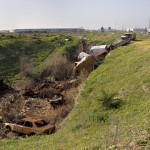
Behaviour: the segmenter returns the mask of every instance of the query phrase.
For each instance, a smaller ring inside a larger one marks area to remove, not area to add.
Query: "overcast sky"
[[[150,16],[150,0],[0,0],[0,30],[5,29],[28,28],[49,28],[78,27],[83,27],[86,29],[98,29],[102,26],[106,27],[110,26],[113,28],[119,28],[142,27],[140,28],[148,27]]]

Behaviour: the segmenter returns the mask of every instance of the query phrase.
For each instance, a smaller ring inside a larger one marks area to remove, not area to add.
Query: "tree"
[[[148,30],[145,26],[144,32],[145,31],[146,34]]]
[[[101,32],[105,32],[105,30],[103,26],[101,28]]]
[[[108,31],[111,31],[111,27],[108,27]]]

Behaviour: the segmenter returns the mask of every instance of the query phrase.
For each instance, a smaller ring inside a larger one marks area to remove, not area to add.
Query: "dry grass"
[[[33,66],[32,62],[28,59],[30,58],[24,57],[23,56],[20,60],[20,74],[23,76],[28,77],[32,77],[33,75]]]
[[[66,118],[72,109],[74,105],[76,98],[77,92],[78,94],[78,90],[77,88],[73,88],[71,89],[67,91],[66,90],[64,94],[63,92],[64,96],[64,103],[61,107],[57,107],[57,108],[52,110],[49,115],[48,113],[49,118],[48,116],[49,120],[47,120],[51,123],[55,123],[57,125],[61,122],[62,122],[63,119]]]
[[[85,69],[84,69],[80,71],[79,77],[83,83],[85,80],[86,80],[89,74],[89,72]]]
[[[50,87],[49,88],[45,88],[40,91],[39,96],[41,98],[53,98],[55,94],[56,96],[58,93],[59,92],[55,89]]]
[[[61,57],[56,60],[53,60],[47,63],[47,64],[44,70],[41,75],[43,77],[53,76],[56,80],[60,81],[70,79],[72,78],[73,69],[74,67],[72,63],[68,61],[65,57]]]

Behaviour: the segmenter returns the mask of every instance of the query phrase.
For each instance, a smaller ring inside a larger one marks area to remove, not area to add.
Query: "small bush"
[[[33,73],[33,65],[27,57],[22,57],[20,60],[20,71],[21,75],[25,76],[26,77],[31,77]]]
[[[75,58],[77,55],[77,47],[76,43],[72,43],[74,44],[71,44],[67,46],[66,46],[65,50],[66,52],[66,56],[70,61],[75,60]]]
[[[107,92],[104,90],[103,90],[101,91],[102,95],[99,99],[102,103],[102,106],[107,109],[116,109],[120,107],[121,105],[121,100],[117,98],[114,97],[118,94],[116,93],[111,93]]]
[[[59,62],[55,62],[55,64],[53,72],[54,77],[58,80],[60,80],[69,79],[71,76],[73,71],[73,67],[72,66],[67,60],[68,59],[62,58],[59,60],[57,61]]]
[[[76,126],[72,128],[72,132],[74,132],[82,128],[83,127],[82,124],[77,124]]]
[[[105,123],[107,121],[108,117],[109,117],[107,113],[106,114],[102,113],[101,114],[93,115],[89,117],[89,120],[96,123]]]
[[[41,76],[42,76],[42,77],[53,76],[56,80],[61,81],[68,79],[71,79],[72,77],[73,69],[74,67],[72,63],[68,61],[65,57],[60,57],[62,58],[59,58],[56,60],[51,61],[48,65],[47,63],[47,65]]]
[[[65,98],[67,99],[66,102],[67,105],[73,106],[76,100],[76,97],[78,93],[78,89],[74,88],[70,89],[65,92]]]

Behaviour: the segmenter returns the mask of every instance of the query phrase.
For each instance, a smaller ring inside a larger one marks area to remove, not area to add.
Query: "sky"
[[[136,27],[140,28],[144,28],[149,26],[150,12],[150,0],[0,0],[0,30],[20,29],[23,28],[78,28],[82,27],[86,29],[100,29],[102,26],[106,28],[110,27],[119,29]]]

